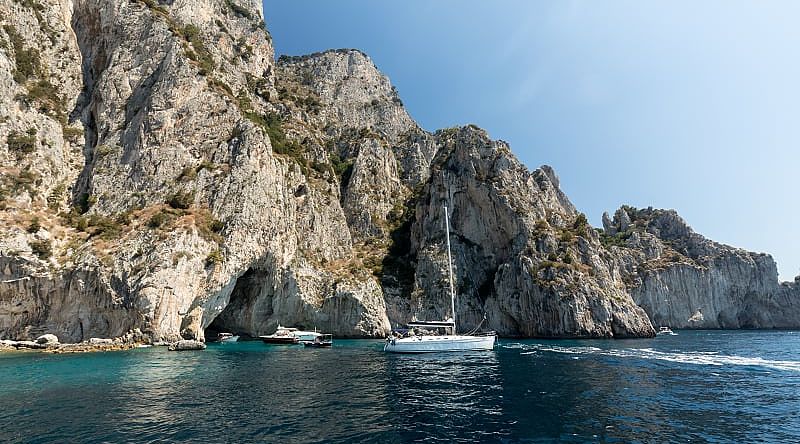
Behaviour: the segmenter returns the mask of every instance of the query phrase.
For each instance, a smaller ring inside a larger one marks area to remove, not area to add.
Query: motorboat
[[[496,332],[458,335],[456,330],[455,307],[455,295],[450,244],[449,227],[449,218],[446,204],[444,210],[446,231],[451,308],[452,318],[442,321],[433,321],[413,322],[408,324],[409,329],[408,334],[393,334],[387,338],[384,347],[384,352],[399,353],[461,352],[466,351],[493,350],[496,342]],[[416,328],[423,331],[438,330],[445,330],[445,335],[417,335],[414,330]]]
[[[259,336],[262,341],[267,344],[290,345],[297,344],[301,341],[299,339],[295,334],[298,330],[295,328],[287,327],[283,327],[279,324],[276,332],[271,335]]]
[[[222,343],[231,342],[237,342],[239,338],[239,336],[237,335],[233,335],[232,333],[220,332],[222,333],[218,333],[217,340],[217,341]]]
[[[659,332],[658,330],[657,335],[678,335],[672,331],[669,327],[665,326],[661,326],[659,329]]]
[[[324,335],[316,331],[306,331],[294,329],[293,334],[297,337],[300,342],[311,342]]]
[[[333,338],[331,334],[321,334],[311,341],[301,341],[305,347],[314,347],[318,348],[327,347],[332,347]]]

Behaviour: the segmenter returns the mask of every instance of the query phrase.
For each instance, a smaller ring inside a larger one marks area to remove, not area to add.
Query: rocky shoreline
[[[78,343],[60,343],[54,335],[42,335],[34,341],[23,340],[19,341],[9,340],[0,340],[0,352],[21,351],[38,351],[57,354],[64,353],[78,353],[101,352],[127,350],[139,347],[144,344],[131,342],[124,342],[120,339],[92,338],[90,340]]]
[[[164,342],[152,344],[140,333],[136,334],[133,333],[119,338],[93,338],[77,343],[60,343],[57,337],[52,334],[41,335],[35,340],[0,340],[0,352],[29,351],[59,354],[70,353],[84,353],[118,351],[155,346],[165,346],[170,351],[204,350],[207,346],[204,342],[192,340],[181,340],[170,343]]]

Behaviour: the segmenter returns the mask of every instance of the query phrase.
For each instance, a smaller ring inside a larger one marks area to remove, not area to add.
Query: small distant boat
[[[311,341],[301,341],[305,347],[315,347],[319,348],[326,347],[332,347],[333,338],[331,334],[321,334]]]
[[[657,335],[678,335],[672,331],[669,327],[665,326],[661,326],[658,331]]]
[[[234,335],[231,333],[219,333],[217,337],[217,341],[222,343],[229,342],[237,342],[239,338],[239,336],[238,335]]]

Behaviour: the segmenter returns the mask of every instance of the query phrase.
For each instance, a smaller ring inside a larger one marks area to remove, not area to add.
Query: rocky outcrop
[[[277,305],[284,303],[283,294],[302,301],[293,307],[314,307],[319,298],[314,285],[321,280],[336,281],[308,264],[341,260],[350,253],[350,235],[340,203],[336,178],[321,182],[307,172],[309,161],[293,150],[314,151],[311,141],[302,146],[283,115],[291,115],[291,107],[277,100],[272,44],[261,20],[260,5],[211,0],[161,4],[150,2],[81,2],[71,7],[52,4],[10,5],[21,29],[42,7],[61,19],[62,32],[55,38],[74,50],[75,86],[60,88],[76,126],[83,126],[74,167],[61,192],[71,200],[34,201],[26,187],[15,187],[13,200],[7,199],[5,215],[15,215],[1,238],[3,272],[0,293],[0,331],[7,337],[27,337],[40,330],[52,331],[72,342],[95,336],[119,336],[139,326],[156,341],[203,337],[203,331],[237,295],[237,281],[251,269],[268,274]],[[385,333],[385,317],[372,324],[374,307],[361,307],[364,318],[347,317],[348,325],[332,325],[332,332],[365,335]],[[3,97],[4,121],[18,121],[22,112],[16,94]],[[42,24],[40,31],[21,36],[25,52],[48,37]],[[47,195],[53,174],[40,169],[35,174],[47,179],[32,186],[37,195]],[[31,89],[43,74],[35,71],[32,79],[17,81],[16,89]],[[43,66],[56,66],[57,56],[42,52],[37,56]],[[19,55],[5,48],[6,76],[16,72],[9,55]],[[32,155],[20,155],[23,164],[36,168],[37,151]],[[354,304],[373,300],[372,294],[350,294]],[[51,138],[48,143],[62,150],[73,145]],[[44,122],[51,117],[39,109],[29,111]],[[7,137],[10,156],[16,139]],[[289,313],[303,323],[302,311]],[[15,37],[4,27],[6,42]],[[275,307],[275,317],[285,315],[280,307]],[[42,228],[30,230],[35,220]],[[73,135],[66,127],[58,132]]]
[[[671,210],[641,209],[625,206],[617,211],[612,221],[605,215],[603,240],[615,254],[633,298],[647,313],[655,325],[666,325],[676,328],[795,328],[800,326],[800,287],[795,283],[779,283],[776,264],[768,254],[750,252],[714,242],[694,232],[676,212]]]
[[[203,342],[195,340],[179,340],[169,345],[168,348],[169,351],[186,351],[205,350],[207,345]]]
[[[449,211],[456,291],[459,296],[457,313],[460,326],[477,328],[486,316],[486,325],[503,335],[551,337],[632,337],[654,335],[653,329],[645,313],[634,303],[603,260],[604,251],[595,232],[559,188],[558,180],[551,168],[546,167],[530,172],[515,159],[505,143],[490,140],[484,131],[472,127],[437,132],[436,136],[442,147],[434,160],[431,178],[418,200],[411,238],[411,253],[417,263],[411,313],[420,318],[444,319],[450,311],[444,224],[444,212]]]
[[[347,337],[380,337],[411,318],[442,318],[448,305],[441,202],[449,202],[459,303],[456,311],[462,330],[483,324],[509,336],[621,337],[653,335],[652,325],[630,295],[649,308],[638,287],[659,298],[666,291],[657,276],[673,283],[678,277],[662,274],[630,286],[641,264],[670,252],[658,237],[688,235],[664,222],[651,237],[637,234],[637,248],[605,249],[600,242],[635,230],[637,217],[604,218],[607,234],[599,237],[561,191],[556,173],[546,165],[532,172],[520,165],[507,146],[472,126],[427,133],[412,120],[388,78],[359,50],[337,50],[275,60],[270,36],[264,27],[260,3],[240,0],[112,1],[0,0],[0,12],[9,19],[0,29],[0,173],[0,337],[28,340],[49,332],[68,343],[111,337],[116,343],[163,342],[204,339],[206,329],[254,336],[271,333],[278,324],[318,329]],[[773,292],[775,306],[788,302],[796,284]],[[780,312],[771,313],[757,325],[780,325]],[[685,247],[700,253],[706,245],[698,241]],[[675,271],[683,277],[697,268]],[[754,262],[768,271],[769,261]]]

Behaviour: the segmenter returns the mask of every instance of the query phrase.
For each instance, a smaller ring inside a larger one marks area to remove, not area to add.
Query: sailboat
[[[462,351],[493,350],[496,340],[496,333],[458,335],[456,330],[455,307],[455,297],[449,231],[449,220],[447,206],[444,205],[448,259],[449,280],[452,318],[442,321],[432,321],[412,322],[408,324],[409,328],[420,328],[429,329],[433,328],[449,330],[450,334],[440,335],[420,336],[414,335],[403,337],[392,336],[386,339],[384,352],[402,353],[458,352]]]

